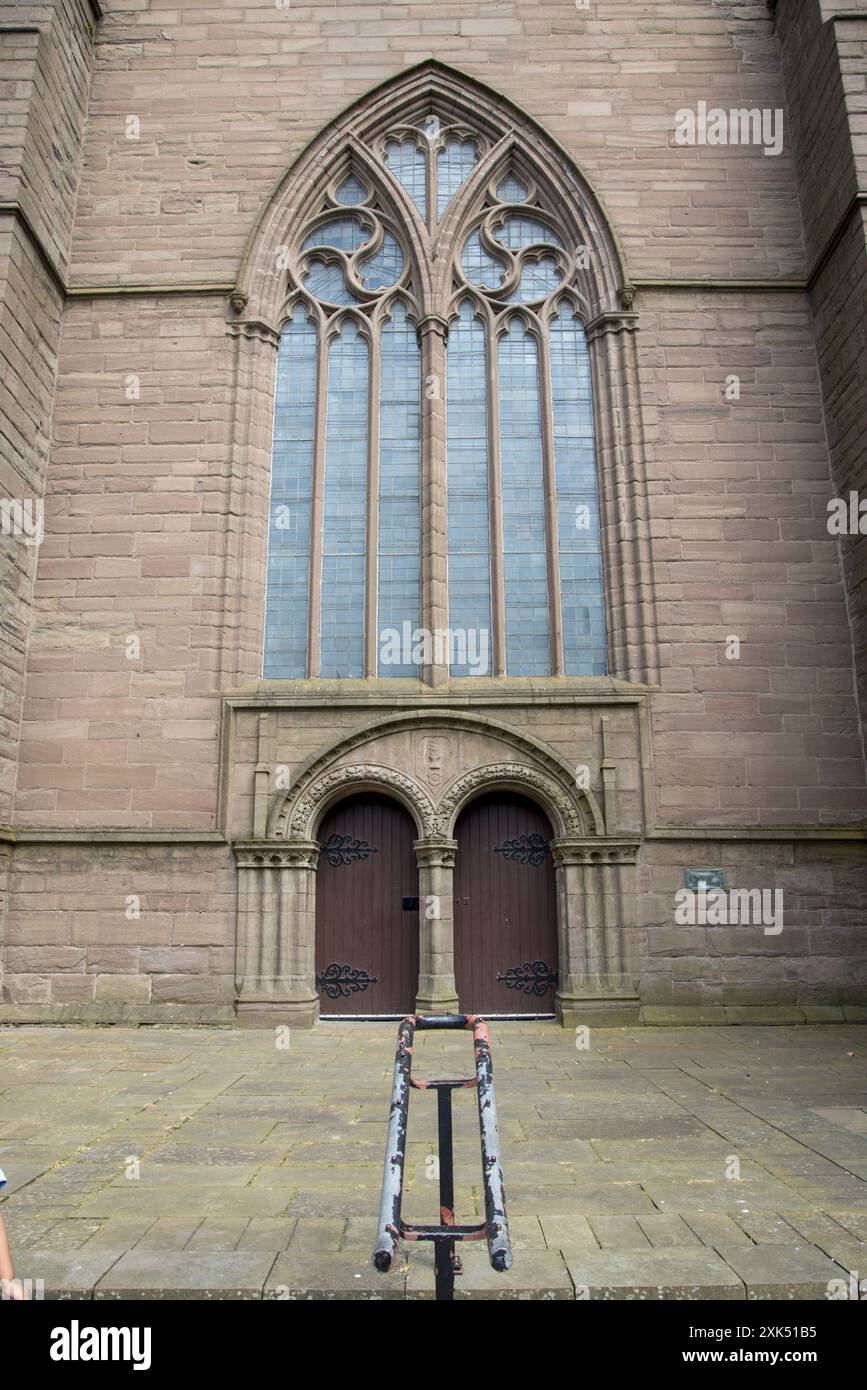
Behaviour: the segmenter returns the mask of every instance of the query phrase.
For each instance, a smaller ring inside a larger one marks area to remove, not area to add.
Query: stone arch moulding
[[[432,833],[451,838],[458,818],[466,805],[486,791],[500,789],[516,791],[538,801],[550,820],[556,836],[581,836],[588,833],[578,805],[553,776],[522,763],[503,762],[484,765],[462,774],[448,787],[438,805]]]
[[[610,674],[623,679],[653,684],[659,681],[658,635],[636,338],[635,294],[614,227],[595,191],[567,152],[528,114],[481,82],[439,62],[429,60],[373,89],[328,124],[293,161],[251,231],[227,310],[227,332],[233,337],[235,354],[229,480],[229,518],[222,581],[221,686],[226,689],[260,678],[267,560],[267,527],[276,354],[289,291],[288,270],[280,270],[276,251],[294,245],[326,189],[352,167],[362,172],[400,227],[416,280],[415,303],[424,350],[442,366],[451,294],[448,251],[485,191],[508,161],[530,172],[533,182],[557,210],[566,237],[590,251],[580,290],[592,375]],[[422,122],[429,114],[476,131],[484,147],[480,160],[432,238],[407,192],[373,150],[392,127]],[[444,530],[443,517],[429,519],[436,535]]]
[[[339,767],[316,778],[293,803],[283,824],[288,839],[313,840],[323,815],[333,803],[351,791],[380,790],[391,795],[407,810],[414,822],[419,836],[424,837],[434,815],[433,804],[423,789],[412,777],[383,765],[362,763]]]
[[[463,801],[486,785],[507,785],[539,796],[560,835],[597,837],[605,835],[605,822],[599,801],[590,789],[579,791],[569,764],[540,741],[497,720],[463,711],[434,710],[397,713],[357,729],[302,768],[293,787],[280,794],[271,814],[268,839],[273,841],[312,838],[312,830],[321,812],[351,784],[380,786],[401,801],[413,816],[421,838],[448,835]],[[463,731],[488,736],[510,747],[512,757],[465,772],[454,778],[437,805],[419,783],[407,773],[363,760],[338,766],[341,759],[390,734],[412,729],[425,734],[437,729],[445,733]]]

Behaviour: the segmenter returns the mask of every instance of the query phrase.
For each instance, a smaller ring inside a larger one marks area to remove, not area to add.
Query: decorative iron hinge
[[[501,854],[506,858],[526,865],[537,866],[543,863],[550,850],[550,845],[539,832],[523,834],[512,840],[505,841],[502,845],[495,847],[494,852]]]
[[[538,996],[544,995],[558,981],[558,971],[552,971],[544,961],[535,961],[508,968],[505,974],[497,974],[497,981],[503,983],[510,989]]]
[[[326,967],[325,970],[316,974],[316,987],[323,989],[329,998],[335,1000],[342,997],[347,998],[353,994],[367,990],[370,985],[378,983],[377,977],[371,977],[365,969],[352,967],[347,964],[340,964],[335,962]]]
[[[337,867],[351,864],[360,860],[365,860],[372,854],[378,852],[376,847],[369,845],[366,841],[355,838],[347,834],[335,834],[331,835],[322,847],[322,852],[330,865]]]

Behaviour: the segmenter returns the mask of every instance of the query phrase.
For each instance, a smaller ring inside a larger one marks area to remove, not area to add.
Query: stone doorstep
[[[717,1247],[720,1254],[744,1283],[749,1300],[813,1300],[826,1298],[830,1280],[848,1280],[848,1271],[833,1261],[809,1242],[787,1244],[767,1244],[731,1249],[723,1245]]]

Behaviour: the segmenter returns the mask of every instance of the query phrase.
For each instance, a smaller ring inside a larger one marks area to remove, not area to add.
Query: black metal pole
[[[440,1222],[442,1226],[454,1226],[454,1184],[453,1161],[452,1089],[449,1085],[437,1088],[438,1147]],[[434,1241],[435,1253],[435,1284],[437,1301],[452,1301],[454,1296],[455,1256],[455,1241],[446,1239]]]

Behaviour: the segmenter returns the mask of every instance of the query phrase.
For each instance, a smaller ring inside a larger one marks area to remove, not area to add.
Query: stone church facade
[[[0,1021],[315,1023],[320,1014],[381,1017],[415,1009],[551,1015],[564,1024],[836,1021],[866,1016],[865,541],[856,520],[864,467],[867,246],[867,4],[801,0],[736,5],[712,0],[464,3],[210,4],[195,0],[52,0],[0,5],[0,501],[0,672]],[[711,886],[781,897],[775,920],[678,919],[679,890]],[[481,613],[487,657],[473,672],[437,646],[460,608]],[[764,112],[782,138],[770,143],[708,137],[707,108]],[[385,611],[415,648],[389,671],[381,646]],[[855,526],[829,528],[832,499],[845,499]],[[684,110],[706,125],[695,140],[679,138]]]

